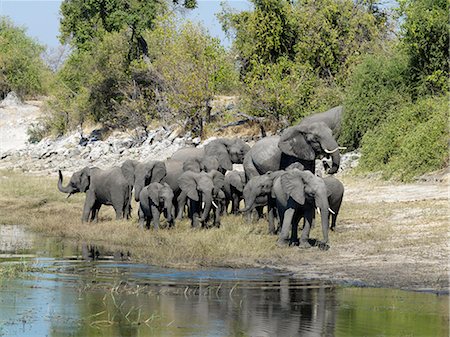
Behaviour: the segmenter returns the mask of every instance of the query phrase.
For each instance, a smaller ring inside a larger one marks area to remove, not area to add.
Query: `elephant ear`
[[[157,183],[151,183],[147,188],[149,196],[153,204],[158,205],[159,205],[159,197],[162,186],[161,184]]]
[[[287,128],[282,134],[279,141],[278,146],[282,152],[288,155],[301,159],[310,161],[315,159],[315,153],[313,149],[307,142],[305,138],[305,131],[303,127],[297,126]]]
[[[182,174],[178,179],[178,183],[181,190],[186,193],[188,197],[192,200],[197,201],[199,201],[199,197],[198,195],[196,178],[198,174],[198,173],[187,171]]]
[[[88,167],[86,167],[82,169],[80,176],[80,190],[81,192],[85,192],[89,189],[91,176],[91,169]]]
[[[239,173],[234,174],[234,173],[230,175],[229,180],[230,185],[240,192],[243,192],[244,187],[244,183],[242,177],[243,176]]]
[[[282,186],[285,192],[293,199],[299,204],[301,205],[305,204],[305,200],[304,185],[303,181],[299,175],[294,171],[289,171],[280,176]]]
[[[218,159],[215,157],[207,155],[207,156],[204,157],[201,163],[201,169],[204,171],[209,172],[213,170],[218,170],[220,166]]]
[[[151,171],[151,182],[158,182],[158,183],[166,176],[167,172],[166,167],[164,162],[160,161],[155,161],[153,167]]]
[[[121,167],[122,173],[130,186],[134,185],[135,179],[135,169],[138,162],[134,160],[130,160],[128,159],[123,163]]]
[[[224,184],[224,175],[216,170],[213,170],[208,173],[208,176],[210,176],[213,182],[214,186],[215,189],[219,190],[223,188]]]
[[[199,173],[201,171],[200,164],[197,159],[188,159],[190,160],[186,160],[183,164],[183,172],[185,172],[190,171]]]
[[[232,170],[233,166],[232,167],[232,162],[228,150],[228,145],[231,144],[229,139],[218,139],[212,141],[205,146],[205,154],[208,156],[212,156],[216,157],[219,163],[219,167],[228,170]]]

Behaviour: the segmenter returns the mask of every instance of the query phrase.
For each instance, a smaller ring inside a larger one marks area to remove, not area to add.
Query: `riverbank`
[[[349,176],[341,177],[346,188],[343,205],[338,220],[336,231],[330,234],[330,250],[323,252],[315,248],[302,250],[295,247],[281,248],[276,246],[276,237],[267,235],[267,224],[264,220],[248,225],[241,217],[225,216],[220,229],[192,230],[187,220],[179,221],[174,230],[144,231],[137,228],[136,204],[134,207],[134,218],[130,221],[113,221],[114,216],[111,207],[103,207],[100,213],[100,222],[96,224],[81,224],[80,218],[85,195],[76,195],[68,199],[56,189],[57,177],[38,176],[2,170],[0,174],[0,224],[22,224],[31,230],[54,236],[69,238],[77,241],[106,246],[129,252],[132,260],[162,266],[190,268],[201,268],[214,266],[237,267],[268,267],[289,270],[299,278],[325,280],[335,282],[438,292],[448,292],[448,213],[447,186],[443,184],[422,183],[405,185],[360,179]],[[319,228],[315,228],[310,237],[321,239]]]

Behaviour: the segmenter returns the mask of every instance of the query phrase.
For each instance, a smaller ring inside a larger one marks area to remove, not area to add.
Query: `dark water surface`
[[[289,274],[266,269],[211,269],[194,271],[160,268],[131,262],[127,253],[112,253],[93,246],[68,244],[64,241],[32,235],[17,226],[0,226],[0,263],[10,264],[32,261],[37,270],[22,278],[0,281],[0,336],[374,336],[449,336],[449,296],[388,289],[348,288],[292,278]]]

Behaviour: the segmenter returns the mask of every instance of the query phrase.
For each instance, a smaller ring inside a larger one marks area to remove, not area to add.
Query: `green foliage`
[[[368,132],[363,138],[361,147],[362,155],[360,166],[360,171],[383,171],[385,178],[393,177],[402,180],[407,181],[426,172],[445,167],[448,162],[448,111],[448,96],[422,98],[415,103],[405,104],[396,114],[391,114],[389,118],[372,131]]]
[[[351,64],[358,60],[362,54],[377,49],[386,36],[388,26],[386,17],[372,2],[363,2],[322,0],[318,1],[302,0],[293,1],[253,0],[254,10],[235,13],[225,7],[219,17],[225,30],[230,34],[235,33],[234,47],[240,56],[242,80],[246,85],[243,99],[245,110],[258,116],[283,117],[292,122],[317,109],[327,108],[342,103],[342,98],[340,86],[349,74]],[[327,106],[324,101],[331,104]]]
[[[358,148],[362,138],[367,131],[372,130],[381,122],[385,120],[390,114],[395,114],[402,105],[410,100],[409,92],[407,87],[404,83],[407,72],[407,59],[401,54],[395,54],[370,55],[365,58],[362,63],[357,66],[348,80],[344,101],[345,111],[341,136],[339,142],[351,149]]]
[[[0,17],[0,98],[5,97],[7,93],[13,90],[21,96],[44,94],[47,89],[48,82],[50,78],[50,72],[41,60],[40,55],[45,49],[31,38],[26,35],[25,29],[15,26],[8,18]]]
[[[402,37],[402,44],[408,56],[410,72],[409,80],[414,85],[416,94],[431,93],[444,93],[448,90],[449,60],[449,34],[448,13],[448,0],[401,0],[399,12],[405,17],[401,27]]]

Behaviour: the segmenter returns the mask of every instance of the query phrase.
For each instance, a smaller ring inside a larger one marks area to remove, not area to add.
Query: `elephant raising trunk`
[[[63,186],[63,176],[61,170],[58,170],[59,177],[58,182],[58,189],[60,192],[68,194],[67,198],[68,197],[69,197],[73,194],[79,191],[73,188],[73,186],[69,183],[65,186]]]

